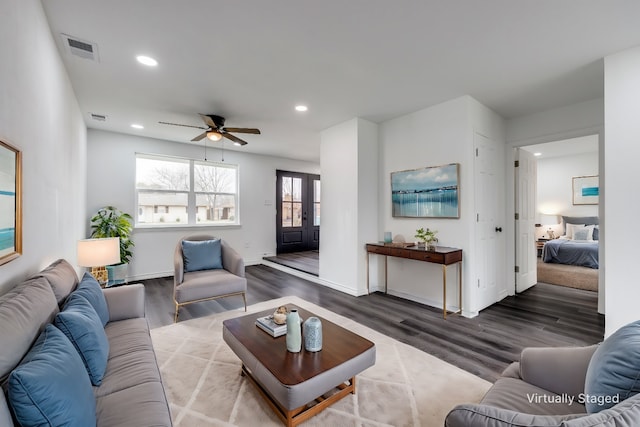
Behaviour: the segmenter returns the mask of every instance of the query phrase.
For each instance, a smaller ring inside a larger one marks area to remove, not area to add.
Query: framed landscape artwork
[[[0,265],[8,262],[18,257],[21,253],[22,234],[21,223],[21,152],[8,144],[0,141]]]
[[[392,217],[451,218],[459,218],[459,164],[454,163],[446,165],[394,172],[391,173],[392,206]]]
[[[597,205],[599,202],[599,177],[597,176],[586,176],[574,177],[572,178],[573,198],[573,205]]]

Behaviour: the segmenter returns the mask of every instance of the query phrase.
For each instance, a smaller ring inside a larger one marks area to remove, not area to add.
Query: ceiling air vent
[[[93,113],[90,113],[92,119],[98,121],[106,121],[107,116],[106,115],[102,115]]]
[[[60,34],[63,40],[64,46],[68,53],[83,58],[98,62],[99,61],[98,54],[98,49],[97,44],[82,40],[76,37],[71,36],[64,34]]]

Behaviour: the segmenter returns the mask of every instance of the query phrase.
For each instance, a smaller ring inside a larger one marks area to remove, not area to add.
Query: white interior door
[[[476,230],[475,235],[475,250],[476,284],[476,310],[481,310],[495,303],[501,298],[500,289],[504,284],[501,279],[504,268],[504,241],[502,230],[504,223],[504,196],[504,164],[503,157],[504,147],[480,134],[476,133],[474,137],[475,153],[474,175],[475,181]]]
[[[536,160],[532,153],[518,148],[516,154],[517,165],[515,169],[516,179],[515,193],[516,207],[516,213],[515,228],[516,232],[515,253],[516,277],[516,292],[522,292],[537,283],[537,250],[535,246],[535,219],[536,197]]]

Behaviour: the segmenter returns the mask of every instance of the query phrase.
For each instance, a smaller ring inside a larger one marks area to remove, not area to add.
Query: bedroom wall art
[[[599,179],[598,174],[594,176],[586,176],[574,177],[572,178],[573,198],[573,205],[597,205],[599,202]]]
[[[21,152],[7,143],[0,141],[0,265],[8,262],[18,257],[21,253],[22,236],[21,209]]]
[[[400,217],[443,218],[459,218],[459,163],[453,163],[446,165],[394,172],[391,173],[392,208],[392,217]]]

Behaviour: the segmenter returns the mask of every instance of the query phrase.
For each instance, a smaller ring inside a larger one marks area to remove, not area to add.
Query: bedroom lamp
[[[79,266],[84,267],[91,267],[91,273],[101,285],[107,283],[108,277],[105,266],[120,263],[120,246],[119,237],[113,238],[100,238],[79,240],[77,246],[77,261]]]
[[[540,217],[540,222],[542,226],[548,226],[547,233],[548,239],[552,239],[556,238],[555,233],[551,226],[555,226],[555,225],[559,224],[558,217],[558,215],[545,214],[541,214]]]

